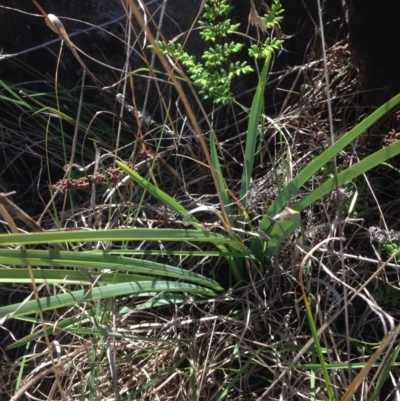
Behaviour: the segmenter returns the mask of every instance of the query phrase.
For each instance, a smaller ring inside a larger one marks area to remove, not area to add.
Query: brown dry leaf
[[[248,19],[249,23],[248,26],[249,29],[250,24],[257,27],[257,30],[259,30],[264,33],[268,32],[267,31],[267,27],[265,23],[261,17],[260,18],[259,13],[257,10],[254,0],[250,0],[250,3],[251,7]]]

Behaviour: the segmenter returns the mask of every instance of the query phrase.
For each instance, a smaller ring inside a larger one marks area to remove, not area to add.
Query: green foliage
[[[265,59],[268,55],[270,53],[275,51],[279,51],[281,49],[283,44],[283,40],[275,38],[267,38],[265,42],[261,45],[257,45],[255,44],[251,46],[249,50],[249,54],[250,56],[255,58],[256,59]]]
[[[376,300],[381,302],[386,305],[390,305],[394,307],[398,305],[400,300],[400,290],[389,285],[385,285],[384,287],[379,287],[371,293]]]
[[[267,26],[267,28],[273,28],[283,20],[283,14],[284,10],[282,7],[280,0],[276,0],[272,2],[270,13],[266,14],[263,19]]]
[[[400,262],[400,254],[398,253],[400,249],[400,240],[392,240],[394,241],[389,241],[385,242],[382,246],[382,250],[390,257],[394,254],[397,253],[396,260],[398,262]]]
[[[201,29],[200,35],[204,41],[210,43],[210,47],[203,53],[201,62],[197,61],[195,57],[186,53],[182,46],[171,41],[167,43],[158,40],[157,44],[162,53],[171,57],[177,62],[181,63],[187,70],[192,83],[199,88],[199,94],[206,99],[210,99],[216,104],[224,104],[234,102],[234,97],[231,91],[231,83],[235,77],[248,74],[255,70],[245,61],[232,61],[232,56],[239,53],[246,45],[233,41],[229,41],[225,38],[237,32],[240,24],[234,24],[227,17],[233,8],[227,4],[227,0],[210,0],[205,3],[202,19],[197,23]],[[251,45],[249,52],[250,56],[256,59],[266,59],[268,55],[282,48],[283,41],[276,38],[267,38],[265,42]],[[275,28],[282,19],[283,10],[279,0],[274,0],[270,13],[266,14],[263,19],[268,28]]]
[[[134,214],[141,212],[141,205],[132,196],[132,209],[128,209],[129,229],[124,223],[116,229],[49,231],[36,233],[0,234],[0,283],[41,285],[31,298],[18,303],[15,299],[0,308],[0,325],[6,320],[30,321],[36,326],[31,334],[19,339],[12,347],[20,346],[42,337],[44,333],[51,335],[63,331],[63,338],[92,339],[91,396],[98,377],[105,377],[101,369],[112,361],[104,362],[105,350],[110,351],[111,338],[137,341],[136,332],[114,330],[108,323],[114,309],[122,316],[152,308],[213,300],[236,301],[219,282],[211,278],[204,258],[209,258],[213,266],[220,266],[222,258],[227,262],[232,288],[255,272],[268,281],[265,270],[270,268],[284,241],[302,226],[302,211],[314,203],[319,204],[336,189],[336,183],[352,197],[341,204],[342,211],[354,218],[366,189],[362,174],[400,153],[400,142],[394,143],[355,163],[350,167],[333,168],[332,159],[380,118],[400,103],[400,95],[385,104],[317,156],[312,155],[295,177],[284,173],[286,180],[276,173],[277,196],[260,220],[249,215],[251,184],[257,162],[255,157],[260,147],[260,139],[265,132],[264,95],[273,53],[281,49],[282,40],[272,36],[284,13],[279,0],[274,0],[270,11],[262,19],[266,27],[272,30],[271,36],[263,42],[252,44],[248,50],[251,56],[264,61],[248,118],[247,136],[239,143],[245,147],[241,183],[227,178],[222,148],[215,133],[211,131],[203,151],[210,153],[209,166],[219,198],[219,205],[187,209],[182,196],[175,196],[173,186],[157,186],[157,178],[152,181],[152,170],[137,170],[119,161],[115,162],[131,180],[123,199],[130,199],[133,192],[156,200],[177,220],[166,228],[137,226]],[[227,19],[232,9],[225,0],[209,0],[205,3],[204,14],[199,24],[202,39],[210,45],[199,62],[175,42],[157,44],[163,52],[186,68],[194,86],[198,88],[200,94],[218,104],[235,101],[230,89],[234,78],[254,71],[245,61],[230,61],[246,47],[232,39],[240,27]],[[308,346],[282,341],[272,345],[274,354],[279,355],[285,369],[309,370],[311,389],[317,388],[315,377],[323,376],[327,399],[336,400],[328,369],[349,369],[349,363],[327,364],[329,348],[325,346],[318,330],[319,323],[309,305],[304,304],[314,344]],[[223,355],[228,367],[218,367],[229,379],[229,385],[217,383],[221,391],[218,400],[226,399],[238,381],[244,381],[248,375],[265,379],[253,369],[270,349],[265,347],[249,353],[239,337],[228,359]],[[164,374],[170,378],[179,369],[193,376],[193,399],[201,399],[201,389],[196,380],[204,364],[191,361],[192,348],[182,343],[183,356],[158,377],[148,380],[127,398],[132,399],[146,386],[153,386]],[[388,284],[372,293],[376,300],[396,307],[400,301],[400,290]],[[236,322],[245,317],[256,321],[259,306],[234,306],[231,302],[227,316]],[[31,111],[37,117],[42,115],[20,95],[4,86],[0,84],[19,106]],[[217,214],[220,224],[214,227],[193,216],[199,210]],[[289,352],[302,349],[304,361],[288,365]],[[382,250],[391,256],[400,249],[400,241],[383,244]],[[38,319],[37,312],[48,312],[62,307],[62,316],[54,325],[52,314],[46,313]],[[316,173],[322,184],[304,196],[305,187],[309,188]],[[148,352],[162,355],[164,343],[157,340]],[[315,299],[311,285],[303,296],[311,305]],[[50,111],[66,121],[72,118],[48,107],[46,113]],[[262,284],[262,288],[275,296],[275,287]],[[312,264],[306,263],[305,275],[313,275]],[[130,300],[128,305],[112,304],[117,297],[123,301]],[[202,258],[201,269],[193,263],[193,258]],[[129,357],[129,363],[138,364],[138,357]],[[118,370],[123,361],[116,352]],[[140,340],[144,343],[154,341],[150,336]],[[362,367],[351,361],[352,370]],[[275,307],[271,302],[267,304],[270,311]],[[285,170],[285,163],[276,168]],[[388,373],[394,365],[387,364]],[[219,333],[217,328],[209,334]],[[272,383],[270,389],[279,387]]]
[[[292,199],[311,178],[316,173],[325,168],[335,156],[380,118],[400,103],[400,95],[384,105],[329,147],[320,155],[314,159],[284,188],[279,193],[278,197],[270,206],[257,228],[249,224],[248,229],[254,237],[250,244],[245,242],[244,233],[238,235],[232,230],[242,228],[233,217],[235,213],[230,207],[234,202],[224,180],[223,173],[219,160],[219,150],[216,139],[210,140],[212,168],[218,172],[216,185],[222,195],[221,201],[228,215],[224,216],[227,231],[223,234],[211,233],[191,214],[181,204],[122,163],[117,163],[130,177],[148,193],[159,200],[191,225],[191,229],[143,230],[135,228],[132,232],[125,230],[83,233],[63,233],[57,243],[63,243],[84,241],[91,242],[106,238],[111,241],[174,241],[206,243],[212,243],[215,248],[209,255],[226,258],[235,282],[239,282],[243,277],[244,258],[248,259],[250,264],[262,272],[270,259],[278,252],[281,243],[302,225],[299,212],[335,189],[333,177],[329,177],[321,186],[292,205],[290,209],[285,209]],[[237,71],[225,70],[224,66],[228,56],[242,49],[242,45],[231,41],[223,43],[219,39],[227,37],[238,30],[238,26],[220,16],[226,17],[232,9],[225,0],[211,0],[206,3],[203,19],[200,24],[203,38],[213,44],[203,56],[203,63],[197,63],[194,57],[184,52],[180,44],[169,43],[164,50],[181,61],[185,59],[185,65],[195,78],[194,83],[207,93],[217,103],[231,99],[229,85]],[[264,119],[263,110],[264,91],[272,55],[275,48],[271,45],[273,38],[258,46],[266,57],[249,115],[248,129],[245,146],[245,157],[240,192],[243,220],[249,221],[246,210],[250,184],[254,166],[254,156],[259,142],[260,122]],[[339,173],[337,179],[339,185],[345,185],[375,166],[400,153],[400,144],[396,142],[364,159]],[[52,267],[56,260],[65,268],[72,268],[71,263],[76,267],[92,270],[93,266],[100,266],[98,260],[90,259],[83,261],[83,255],[73,251],[69,256],[62,254],[63,258],[54,254],[42,255],[42,261],[47,260],[46,264]],[[34,241],[35,245],[57,241],[56,233],[13,236],[0,235],[0,245],[9,246],[12,239],[15,243],[28,245],[25,241]],[[186,277],[183,268],[176,273],[190,285],[184,290],[177,287],[176,290],[188,293],[192,292],[195,284],[197,293],[211,291],[215,293],[221,292],[221,288],[216,289],[215,284],[197,277]],[[111,258],[111,263],[122,262],[121,269],[130,271],[135,282],[140,274],[142,281],[151,281],[148,275],[143,276],[140,263],[134,259],[135,266],[130,266],[131,262],[122,256]],[[281,19],[282,10],[279,1],[275,0],[268,17],[264,21],[268,27],[275,27]],[[159,276],[165,277],[162,283],[164,289],[178,277],[171,276],[172,266],[162,264]],[[250,67],[244,62],[239,62],[233,66],[239,70],[239,74],[249,72]],[[89,286],[88,277],[76,276],[75,279]],[[22,262],[10,254],[8,260],[9,264]],[[39,266],[34,254],[30,254],[32,266]],[[117,276],[116,283],[126,280],[121,276]],[[57,280],[60,278],[48,276],[49,280]],[[109,285],[108,280],[100,281],[104,285]],[[92,278],[96,278],[97,272],[93,272]],[[26,275],[19,280],[28,280]],[[7,258],[2,262],[7,265]],[[285,218],[283,210],[287,211]],[[188,256],[193,251],[187,251]]]

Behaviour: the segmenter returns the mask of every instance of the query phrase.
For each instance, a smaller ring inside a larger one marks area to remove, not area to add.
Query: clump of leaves
[[[400,246],[400,240],[393,240],[385,242],[382,246],[382,251],[384,252],[390,257],[396,253],[397,254],[396,259],[397,262],[400,262],[400,252],[399,254]]]
[[[192,84],[199,88],[199,94],[206,99],[210,99],[216,104],[224,104],[234,102],[234,97],[231,91],[232,80],[236,77],[248,74],[254,71],[247,61],[232,61],[232,56],[240,52],[246,45],[233,41],[228,42],[227,38],[237,32],[240,24],[233,24],[228,16],[234,7],[227,4],[227,0],[210,0],[205,3],[202,19],[197,23],[201,29],[200,35],[210,46],[201,57],[202,61],[198,61],[195,56],[188,54],[183,48],[181,44],[170,41],[166,43],[158,40],[157,44],[163,54],[173,58],[187,69]],[[274,37],[267,39],[264,43],[254,44],[249,49],[249,55],[256,58],[268,58],[268,51],[281,49],[283,41]],[[264,23],[267,28],[275,28],[282,19],[283,10],[279,0],[274,0],[270,13],[266,14],[263,18]]]

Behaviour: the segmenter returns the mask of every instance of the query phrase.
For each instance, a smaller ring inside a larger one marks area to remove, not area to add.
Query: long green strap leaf
[[[368,171],[400,153],[400,141],[398,141],[385,148],[378,151],[343,171],[337,175],[337,181],[339,186],[343,185]],[[299,212],[303,210],[310,205],[324,196],[335,190],[335,178],[329,179],[319,187],[304,197],[293,205],[293,209]],[[280,229],[276,224],[270,232],[272,242],[268,244],[268,257],[274,256],[279,249],[278,245],[288,236],[280,238],[276,234]],[[298,223],[295,221],[284,221],[286,233],[291,233],[298,228]]]
[[[157,199],[161,201],[164,205],[170,208],[182,217],[184,217],[190,212],[185,208],[178,202],[166,193],[149,182],[133,170],[123,163],[116,161],[117,165],[136,182]],[[198,220],[191,216],[188,220],[198,224]]]
[[[272,53],[268,52],[267,58],[266,58],[258,85],[253,100],[250,113],[246,139],[245,158],[241,181],[240,195],[240,199],[244,207],[246,208],[247,202],[247,194],[249,190],[252,175],[253,171],[255,151],[257,143],[257,139],[259,132],[259,125],[261,112],[264,101],[264,91],[269,69]]]
[[[220,192],[225,208],[230,225],[233,226],[234,224],[231,207],[230,206],[231,200],[229,196],[223,176],[221,166],[219,162],[217,149],[216,142],[215,133],[210,131],[210,152],[211,158],[213,165],[213,167],[216,173],[216,179],[217,179],[216,183],[219,187]]]
[[[400,153],[400,141],[398,141],[378,151],[362,160],[338,174],[337,179],[339,186],[343,185],[386,161]],[[293,208],[300,211],[325,195],[332,192],[335,188],[335,182],[334,178],[329,179],[318,188],[313,191],[294,204]]]
[[[36,284],[43,283],[51,285],[58,284],[89,285],[93,285],[81,271],[69,270],[41,269],[33,268],[32,270],[34,278]],[[137,281],[149,281],[153,277],[130,274],[112,273],[101,273],[91,272],[91,274],[96,280],[97,284],[106,284]],[[0,283],[30,283],[32,282],[29,270],[24,268],[12,269],[6,269],[0,268]]]
[[[74,243],[90,241],[168,241],[208,242],[215,244],[226,244],[231,246],[237,248],[236,242],[219,234],[205,230],[200,231],[191,229],[186,230],[182,229],[159,229],[136,228],[132,229],[115,229],[91,231],[83,230],[47,232],[42,232],[27,234],[0,234],[0,245],[6,246],[16,244],[25,245],[32,244],[69,243]]]
[[[154,281],[146,281],[142,282],[134,282],[96,287],[91,289],[80,290],[49,297],[44,297],[36,300],[0,307],[0,322],[5,318],[11,319],[35,313],[40,310],[45,311],[53,310],[58,308],[67,307],[83,302],[94,301],[103,299],[130,295],[143,296],[147,296],[165,291],[170,293],[175,292],[184,292],[203,297],[214,297],[218,295],[215,292],[200,286],[184,283],[176,282]]]
[[[187,270],[164,264],[146,260],[125,257],[106,254],[94,254],[91,252],[75,252],[52,250],[26,250],[0,249],[0,259],[3,264],[18,265],[27,265],[49,267],[74,267],[88,269],[113,270],[126,271],[135,274],[143,274],[147,276],[160,276],[179,279],[203,285],[221,293],[224,289],[215,281],[199,274]],[[69,271],[64,271],[65,275]]]
[[[319,156],[305,167],[280,193],[276,200],[272,203],[266,214],[261,221],[261,227],[263,231],[267,231],[272,222],[271,218],[280,212],[288,203],[293,195],[298,192],[303,185],[329,161],[349,144],[358,137],[377,121],[400,103],[400,94],[399,94],[387,102],[366,118],[354,128],[344,135],[337,141],[333,144]]]

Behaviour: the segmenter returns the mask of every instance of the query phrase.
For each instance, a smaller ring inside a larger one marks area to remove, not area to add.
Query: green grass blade
[[[338,174],[337,179],[339,186],[343,185],[386,161],[391,158],[400,154],[400,141],[398,141],[378,151],[343,171]],[[325,195],[332,192],[335,188],[335,181],[333,177],[319,187],[293,205],[296,210],[300,211]]]
[[[177,282],[157,281],[151,281],[122,283],[97,287],[90,289],[80,290],[49,297],[45,297],[23,303],[8,305],[0,308],[0,321],[6,318],[10,319],[32,314],[36,314],[39,310],[43,312],[74,305],[83,302],[93,301],[122,296],[134,295],[139,296],[147,296],[165,291],[169,293],[177,292],[186,293],[201,297],[214,297],[218,295],[213,291],[203,287],[191,284]]]
[[[88,280],[84,274],[79,271],[69,270],[32,269],[33,275],[36,283],[43,283],[51,285],[61,284],[82,285],[91,285],[92,283]],[[91,274],[96,280],[97,284],[106,284],[126,282],[137,281],[143,281],[152,279],[152,277],[129,274],[113,273],[101,273],[91,272]],[[0,269],[0,283],[31,283],[31,281],[29,270],[24,268],[20,268],[16,269]]]
[[[94,251],[87,251],[94,254],[99,253],[111,254],[123,256],[124,255],[149,255],[156,256],[178,256],[201,257],[225,257],[229,256],[238,257],[245,257],[251,259],[255,259],[254,255],[250,254],[237,253],[233,252],[224,251],[216,251],[206,250],[202,251],[182,250],[163,250],[141,249],[134,250],[128,249],[129,250],[122,249],[124,250],[112,250],[102,251],[98,250]]]
[[[78,323],[79,325],[85,324],[86,322],[90,322],[89,318],[84,318],[79,320],[79,323],[77,321],[76,317],[67,318],[65,317],[57,322],[51,322],[47,321],[44,328],[41,325],[41,320],[29,317],[24,317],[17,319],[24,322],[29,322],[33,324],[33,326],[38,328],[38,330],[23,337],[19,339],[13,343],[7,346],[7,350],[20,347],[37,338],[43,337],[45,331],[49,335],[53,335],[59,334],[70,330],[66,329],[72,327]]]
[[[336,399],[335,395],[328,370],[326,364],[323,353],[323,349],[322,349],[317,330],[312,313],[310,309],[309,305],[306,305],[306,313],[314,342],[317,352],[320,365],[325,381],[325,385],[328,395],[328,399],[331,401],[335,401]]]
[[[175,212],[182,217],[184,217],[188,214],[188,210],[183,207],[183,206],[170,196],[163,191],[153,185],[123,163],[116,161],[116,164],[137,183],[145,189],[152,195],[159,200],[165,205],[170,208]],[[198,223],[197,219],[191,215],[187,220],[194,223]]]
[[[216,175],[216,184],[219,188],[219,192],[223,203],[224,203],[224,208],[230,225],[233,226],[234,222],[231,207],[229,206],[230,198],[223,177],[217,151],[215,140],[215,136],[214,132],[211,132],[210,139],[210,148],[211,158]],[[234,276],[235,282],[239,282],[243,276],[243,269],[242,262],[231,253],[227,258],[230,268],[230,270]]]
[[[22,245],[61,243],[75,243],[91,241],[170,241],[205,242],[217,245],[225,244],[230,246],[235,249],[240,249],[235,241],[216,233],[204,230],[200,231],[191,229],[156,229],[139,228],[135,229],[116,229],[92,231],[81,230],[67,231],[45,232],[26,234],[0,234],[0,246],[17,244]]]
[[[385,148],[378,151],[343,171],[337,175],[337,181],[339,186],[343,185],[368,171],[400,153],[400,141],[398,141]],[[269,258],[275,255],[279,251],[279,246],[285,238],[296,230],[299,226],[297,222],[288,220],[279,223],[284,227],[284,230],[276,224],[273,227],[268,233],[271,239],[268,243],[267,257]],[[319,199],[335,190],[335,178],[329,179],[319,187],[304,197],[293,205],[293,209],[299,212],[303,210]],[[279,237],[280,234],[285,237]]]
[[[259,124],[261,112],[264,102],[264,91],[269,69],[271,58],[271,53],[268,52],[259,81],[253,100],[250,112],[246,140],[244,165],[242,173],[240,193],[240,199],[245,209],[246,208],[247,202],[247,196],[249,189],[253,170],[255,153],[259,131]]]
[[[210,152],[214,170],[216,171],[216,185],[218,185],[222,200],[224,204],[226,213],[227,213],[230,225],[233,226],[234,222],[232,215],[232,211],[230,205],[231,200],[229,196],[223,176],[220,163],[219,162],[217,148],[216,144],[215,133],[211,131],[210,136]]]
[[[118,166],[132,178],[136,182],[164,204],[172,209],[182,217],[185,217],[189,212],[171,197],[158,188],[157,188],[121,162],[117,162]],[[244,256],[243,246],[234,239],[230,239],[226,238],[225,244],[217,241],[210,241],[222,252],[226,252],[226,245],[229,244],[231,248],[239,252]],[[231,255],[225,257],[228,261],[230,269],[234,276],[236,281],[240,281],[242,274],[241,266],[237,264],[235,258]],[[208,233],[199,223],[195,216],[189,215],[188,221],[192,222],[199,231]],[[221,177],[217,171],[217,185],[221,186],[224,190],[222,193],[223,202],[225,202],[225,195],[227,198],[227,194],[223,195],[225,188],[224,184],[220,183],[220,178],[222,181],[222,175]],[[174,230],[172,235],[173,237],[178,230]]]
[[[160,263],[146,260],[103,254],[94,254],[90,252],[73,252],[53,250],[20,250],[0,249],[0,259],[3,264],[40,266],[45,267],[78,267],[86,269],[93,268],[103,270],[110,269],[131,272],[135,274],[143,274],[148,277],[151,276],[160,276],[179,279],[199,284],[211,288],[219,292],[223,291],[223,288],[213,280],[194,272]],[[63,274],[67,274],[66,270]]]
[[[306,166],[281,192],[275,201],[271,205],[261,222],[261,226],[262,230],[267,231],[272,222],[271,218],[280,212],[288,203],[293,195],[298,192],[301,187],[330,160],[377,121],[400,103],[400,94],[399,94],[387,102],[362,121],[362,122],[343,136],[320,155]]]
[[[9,102],[20,105],[20,106],[24,106],[26,109],[31,110],[32,108],[21,96],[10,87],[3,81],[0,80],[0,88],[2,87],[15,99],[13,100],[11,99],[2,95],[1,94],[0,99],[7,100],[5,101]]]

